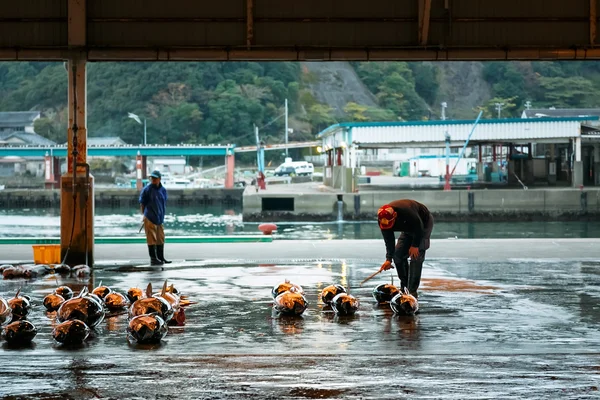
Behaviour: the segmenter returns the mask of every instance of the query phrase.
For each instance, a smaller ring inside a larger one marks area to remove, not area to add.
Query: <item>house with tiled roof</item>
[[[0,112],[0,134],[11,132],[23,132],[34,133],[34,122],[41,117],[41,111],[24,111],[14,112]]]
[[[24,112],[0,112],[0,145],[55,145],[55,142],[35,133],[34,126],[34,122],[41,117],[41,111],[28,111]]]
[[[56,142],[53,141],[35,133],[31,133],[27,132],[18,131],[16,132],[4,132],[0,133],[0,142],[2,145],[15,146],[25,145],[40,146],[45,146],[56,145]]]
[[[37,111],[28,111],[24,112],[0,112],[0,146],[47,146],[56,145],[56,142],[35,133],[34,126],[34,122],[41,117],[41,112]],[[26,173],[36,176],[42,176],[44,173],[44,159],[39,157],[5,157],[0,159],[0,176],[11,176]]]

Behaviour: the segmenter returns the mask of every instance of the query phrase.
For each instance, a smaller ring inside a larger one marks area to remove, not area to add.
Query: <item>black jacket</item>
[[[381,229],[382,234],[385,242],[386,250],[386,259],[391,261],[395,251],[395,232],[402,232],[408,235],[412,238],[411,246],[415,247],[419,247],[424,235],[427,222],[429,221],[430,213],[426,206],[414,200],[403,199],[390,202],[389,205],[396,211],[397,215],[394,225],[391,229]]]

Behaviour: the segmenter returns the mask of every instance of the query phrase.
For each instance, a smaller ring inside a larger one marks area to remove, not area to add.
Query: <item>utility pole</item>
[[[441,120],[446,120],[445,109],[447,108],[447,104],[446,102],[442,102],[441,105]]]
[[[264,172],[264,149],[263,145],[260,140],[259,135],[259,128],[255,124],[255,131],[257,150],[257,184],[256,191],[258,192],[259,189],[265,190],[266,186]]]
[[[498,112],[498,119],[502,118],[501,117],[501,112],[502,108],[504,105],[504,103],[495,103],[496,109]]]
[[[146,118],[144,118],[144,145],[148,144],[147,143],[147,139],[146,124]]]
[[[448,132],[446,130],[445,135],[446,157],[446,169],[445,180],[444,191],[449,191],[451,190],[450,181],[449,158],[450,154],[450,144],[451,138]]]
[[[287,159],[288,155],[288,102],[286,97],[285,102],[285,156]]]
[[[525,102],[525,106],[527,110],[531,109],[532,106],[531,101],[530,102],[529,100]]]

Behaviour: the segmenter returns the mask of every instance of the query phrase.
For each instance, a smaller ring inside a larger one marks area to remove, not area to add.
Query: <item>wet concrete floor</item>
[[[368,399],[413,398],[459,399],[508,398],[600,398],[600,261],[543,260],[481,261],[438,259],[426,261],[420,293],[420,314],[414,317],[396,317],[387,306],[375,306],[371,293],[375,285],[391,281],[391,273],[383,273],[360,287],[359,283],[378,268],[371,262],[352,261],[286,262],[271,264],[216,262],[198,267],[192,261],[173,264],[164,270],[148,268],[136,271],[107,267],[95,271],[91,281],[59,278],[58,282],[76,288],[101,283],[123,293],[132,286],[144,287],[150,281],[157,290],[165,278],[196,303],[188,307],[186,326],[172,328],[159,346],[130,345],[126,339],[126,315],[108,316],[82,348],[62,348],[50,338],[55,315],[46,313],[40,301],[58,285],[53,276],[32,281],[0,280],[0,296],[10,297],[19,289],[33,297],[37,306],[28,318],[40,330],[31,347],[14,349],[4,343],[0,350],[0,398],[79,399],[167,398],[188,399]],[[271,288],[286,278],[303,286],[310,306],[302,317],[280,317],[272,312]],[[360,311],[355,317],[339,318],[317,299],[322,287],[339,282],[361,301]]]

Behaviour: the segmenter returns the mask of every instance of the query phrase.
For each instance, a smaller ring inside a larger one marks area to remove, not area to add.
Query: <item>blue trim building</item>
[[[468,147],[478,147],[477,153],[479,158],[478,175],[483,179],[483,170],[487,155],[491,163],[503,158],[509,161],[510,182],[520,180],[531,184],[543,174],[549,184],[566,181],[573,186],[583,185],[585,176],[593,176],[592,184],[599,184],[600,136],[590,135],[587,129],[600,119],[597,115],[576,117],[521,119],[523,118],[480,120],[469,140],[474,120],[342,123],[332,125],[318,134],[325,157],[324,184],[347,191],[355,191],[354,178],[347,180],[347,172],[338,172],[337,168],[357,169],[360,164],[360,149],[424,148],[445,148],[447,133],[450,137],[450,147],[462,147],[468,139]],[[533,145],[540,145],[545,151],[544,161],[534,161]]]

